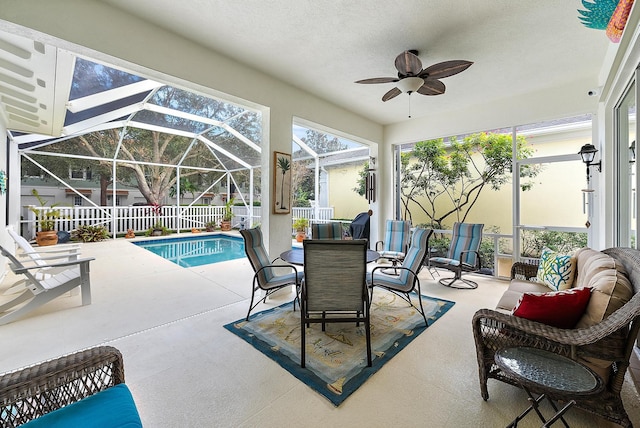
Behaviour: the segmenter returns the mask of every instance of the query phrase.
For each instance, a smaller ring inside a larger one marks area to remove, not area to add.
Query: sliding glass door
[[[636,162],[637,144],[636,140],[637,130],[637,83],[633,80],[615,108],[614,114],[615,122],[617,186],[618,190],[617,195],[616,241],[618,246],[638,248],[637,236],[638,224],[638,200],[637,196],[638,180]]]

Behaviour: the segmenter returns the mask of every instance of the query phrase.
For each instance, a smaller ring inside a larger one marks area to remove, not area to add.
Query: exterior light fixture
[[[636,159],[636,141],[634,140],[631,144],[629,148],[629,163],[635,163]]]
[[[586,166],[587,176],[587,183],[589,183],[590,171],[590,166],[596,166],[598,171],[601,172],[601,161],[596,162],[598,163],[593,162],[595,157],[595,155],[598,151],[593,144],[586,144],[581,147],[579,153],[583,162]]]

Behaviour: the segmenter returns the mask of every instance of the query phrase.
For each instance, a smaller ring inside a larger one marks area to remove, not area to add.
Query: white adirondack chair
[[[0,325],[15,321],[48,302],[77,287],[81,288],[82,305],[89,305],[91,301],[90,278],[89,264],[92,258],[69,260],[67,255],[49,257],[45,258],[40,257],[40,261],[45,263],[37,263],[32,260],[23,263],[0,245],[0,253],[9,259],[11,270],[17,275],[26,275],[26,287],[18,296],[0,306]],[[56,269],[54,273],[42,279],[36,276],[40,269]],[[50,262],[57,259],[62,261],[55,263]]]

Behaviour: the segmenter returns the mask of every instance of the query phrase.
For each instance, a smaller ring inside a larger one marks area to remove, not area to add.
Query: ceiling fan
[[[429,96],[440,95],[444,93],[447,88],[439,79],[448,77],[459,73],[465,70],[473,64],[473,62],[462,60],[453,60],[438,63],[424,69],[423,70],[421,61],[418,57],[418,50],[407,50],[398,55],[395,60],[395,66],[398,71],[398,77],[386,77],[363,79],[354,83],[369,84],[389,83],[396,82],[399,84],[384,94],[382,98],[383,103],[399,95],[403,92],[410,94],[414,92]]]

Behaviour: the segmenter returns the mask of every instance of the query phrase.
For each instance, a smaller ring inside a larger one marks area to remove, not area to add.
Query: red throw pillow
[[[540,294],[528,293],[524,293],[514,308],[512,314],[516,316],[564,329],[573,329],[583,314],[589,301],[591,294],[591,288],[578,288],[566,290]]]

